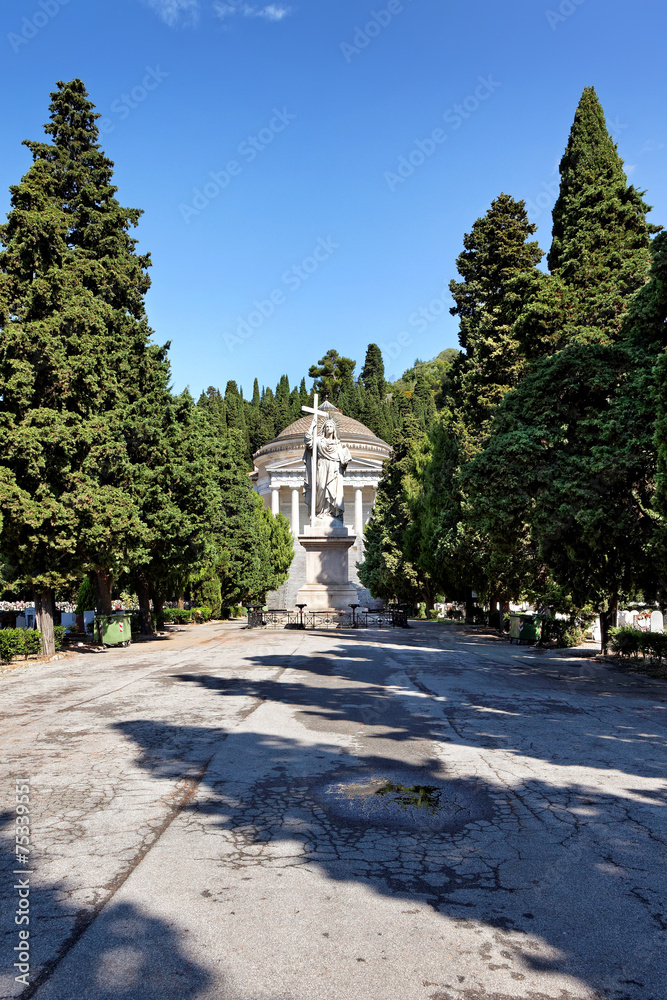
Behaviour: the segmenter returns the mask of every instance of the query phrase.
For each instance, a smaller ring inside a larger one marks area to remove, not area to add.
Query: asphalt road
[[[249,631],[231,623],[191,629],[174,639],[19,668],[0,675],[3,819],[0,997],[35,997],[39,1000],[600,1000],[667,1000],[666,821],[667,682],[622,674],[611,666],[459,634],[433,623],[404,630],[344,632]],[[33,848],[28,875],[14,875],[14,781],[29,777]],[[29,987],[15,981],[18,888],[29,879],[30,931]]]

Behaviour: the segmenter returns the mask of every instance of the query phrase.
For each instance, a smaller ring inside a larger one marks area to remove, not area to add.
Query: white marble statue
[[[344,506],[343,493],[345,471],[351,459],[350,450],[339,441],[334,421],[327,418],[320,433],[316,433],[315,421],[305,436],[306,449],[304,456],[306,471],[306,478],[304,486],[305,502],[310,508],[312,501],[312,459],[313,439],[316,439],[316,479],[315,512],[317,516],[324,515],[332,516],[342,522]]]

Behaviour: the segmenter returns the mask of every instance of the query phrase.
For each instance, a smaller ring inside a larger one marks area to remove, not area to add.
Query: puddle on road
[[[418,785],[408,786],[395,783],[390,781],[375,791],[375,795],[388,795],[393,796],[395,803],[402,808],[430,809],[434,813],[440,804],[441,789],[431,785]]]
[[[323,785],[317,792],[317,798],[327,811],[348,823],[413,831],[433,832],[459,832],[469,823],[480,819],[490,820],[494,814],[492,800],[484,788],[472,781],[457,779],[437,781],[430,775],[423,782],[415,781],[415,775],[404,773],[375,773],[362,776],[357,773]]]

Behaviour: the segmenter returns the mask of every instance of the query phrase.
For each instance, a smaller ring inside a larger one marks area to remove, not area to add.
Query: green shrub
[[[8,664],[13,658],[22,655],[26,658],[30,655],[40,655],[42,638],[40,631],[31,629],[2,629],[0,633],[0,660]],[[64,626],[55,626],[54,630],[56,650],[60,649],[66,630]]]
[[[558,648],[567,648],[581,645],[585,639],[585,631],[577,624],[572,624],[570,620],[552,617],[544,620],[542,632],[542,642],[554,641]]]
[[[610,644],[612,651],[616,652],[624,656],[628,656],[633,655],[636,659],[639,653],[643,648],[644,633],[640,630],[629,626],[624,626],[610,629]]]
[[[661,661],[667,659],[667,634],[656,632],[647,632],[628,626],[610,629],[610,643],[612,651],[624,656],[632,656],[637,660],[640,652],[652,661]]]
[[[19,629],[2,629],[0,632],[0,658],[3,662],[8,663],[16,656],[23,652],[24,647],[23,630]]]
[[[24,630],[22,647],[22,651],[26,658],[31,654],[39,654],[41,651],[41,633],[36,630]]]
[[[163,608],[162,621],[166,624],[188,624],[193,622],[193,614],[190,610],[179,608]]]
[[[563,634],[563,648],[579,646],[585,641],[586,635],[586,631],[577,625],[568,625]]]
[[[661,661],[667,657],[667,637],[664,633],[654,632],[642,633],[641,647],[645,656],[649,656],[653,662],[653,660]]]
[[[426,610],[426,606],[425,602],[420,602],[418,605],[418,609],[417,618],[424,621],[427,617]]]
[[[191,609],[192,620],[199,624],[210,620],[212,615],[211,608],[207,607],[198,607]]]

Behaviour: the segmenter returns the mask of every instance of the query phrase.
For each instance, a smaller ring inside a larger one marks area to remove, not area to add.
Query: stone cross
[[[311,466],[311,526],[315,527],[316,510],[317,476],[316,478],[317,456],[318,418],[320,416],[327,417],[327,412],[318,410],[318,394],[314,393],[314,407],[310,408],[306,406],[301,407],[302,411],[314,414],[313,427],[313,436]]]

